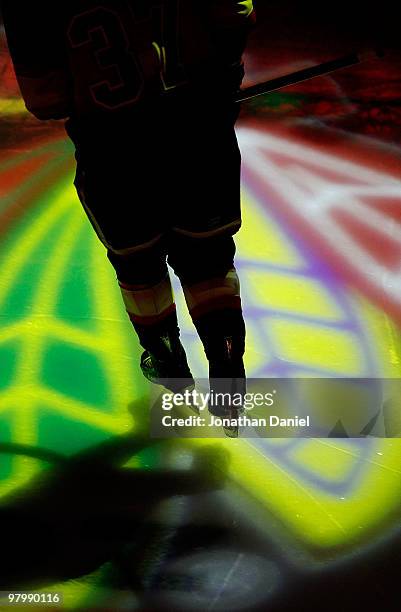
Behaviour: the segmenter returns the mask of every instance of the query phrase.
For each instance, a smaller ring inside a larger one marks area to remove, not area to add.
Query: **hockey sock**
[[[213,394],[213,401],[209,401],[209,412],[217,416],[223,416],[231,412],[231,398],[245,397],[246,389],[246,377],[243,360],[245,345],[245,326],[241,309],[221,309],[206,314],[194,322],[205,349],[205,352],[209,362],[209,372],[210,390]],[[242,413],[242,402],[235,404],[234,410],[235,414]],[[225,401],[215,400],[219,397],[225,397]]]
[[[227,340],[230,344],[230,354],[231,370],[235,363],[238,367],[234,368],[235,372],[227,374],[231,376],[244,376],[242,358],[245,347],[245,326],[241,308],[241,304],[239,280],[235,268],[231,268],[224,277],[218,277],[198,283],[183,285],[186,300],[192,319],[204,346],[206,355],[213,368],[221,363],[223,375],[227,361]]]
[[[206,355],[209,361],[215,376],[226,376],[240,377],[244,376],[242,361],[245,349],[245,325],[241,309],[220,309],[204,315],[198,319],[194,319],[194,324],[203,343]]]
[[[159,359],[166,359],[166,349],[165,338],[177,341],[179,337],[179,331],[173,294],[169,274],[163,280],[153,286],[129,285],[119,281],[120,288],[127,312],[140,341],[141,346],[153,354]]]
[[[183,288],[186,301],[189,311],[194,322],[200,319],[209,313],[219,310],[241,310],[240,286],[238,277],[235,268],[231,268],[225,276],[214,277],[203,281],[191,284],[187,283],[183,284]]]

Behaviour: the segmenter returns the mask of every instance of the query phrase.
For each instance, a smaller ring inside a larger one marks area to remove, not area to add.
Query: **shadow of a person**
[[[146,521],[160,501],[179,495],[186,495],[215,490],[223,486],[227,474],[228,454],[216,445],[200,448],[190,447],[193,461],[190,469],[160,467],[149,469],[123,467],[127,462],[141,451],[157,444],[162,464],[180,444],[188,450],[188,443],[177,439],[173,442],[149,438],[145,431],[134,431],[114,437],[70,457],[43,449],[11,444],[0,444],[0,453],[34,456],[52,464],[28,483],[0,501],[0,535],[1,547],[0,570],[0,590],[33,585],[38,587],[84,575],[96,569],[108,560],[130,541],[144,542],[140,535]]]

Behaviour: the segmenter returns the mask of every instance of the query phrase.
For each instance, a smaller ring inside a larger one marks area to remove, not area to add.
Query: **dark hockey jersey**
[[[21,0],[3,0],[2,9],[8,43],[20,89],[28,110],[40,119],[93,116],[129,108],[136,104],[193,86],[205,86],[224,81],[232,68],[240,64],[248,32],[254,21],[253,0],[67,0],[36,2]]]

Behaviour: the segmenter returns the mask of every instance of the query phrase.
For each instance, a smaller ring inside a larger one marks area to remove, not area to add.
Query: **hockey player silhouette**
[[[21,92],[29,111],[41,120],[66,119],[66,130],[76,146],[77,170],[75,184],[83,206],[114,267],[128,314],[144,349],[141,361],[142,372],[153,382],[162,379],[171,390],[194,383],[180,338],[167,261],[180,279],[191,316],[208,357],[210,380],[245,379],[243,361],[245,334],[238,279],[234,264],[235,247],[233,236],[240,227],[240,156],[234,128],[239,108],[232,100],[244,76],[242,56],[254,15],[252,0],[102,0],[70,0],[66,2],[25,3],[20,0],[3,0],[2,7],[7,38]]]

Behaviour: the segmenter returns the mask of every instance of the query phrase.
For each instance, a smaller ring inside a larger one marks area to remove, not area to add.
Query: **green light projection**
[[[33,155],[18,154],[1,162],[0,173],[20,172],[27,160],[31,165],[22,181],[14,180],[3,200],[6,220],[9,206],[25,193],[24,206],[3,237],[0,252],[0,313],[2,324],[0,332],[0,441],[55,450],[68,456],[114,435],[126,433],[140,425],[128,408],[136,398],[147,398],[147,388],[138,371],[139,347],[127,320],[112,270],[75,196],[70,165],[71,148],[63,142],[37,145],[36,155],[43,163],[31,166]],[[346,440],[308,440],[300,444],[285,440],[271,440],[259,446],[248,440],[222,440],[215,441],[231,452],[230,478],[242,487],[247,497],[266,511],[266,528],[272,513],[289,532],[310,551],[345,551],[390,524],[401,498],[401,446],[397,440],[369,440],[357,443]],[[238,241],[243,292],[250,308],[247,361],[248,373],[257,372],[272,360],[271,346],[275,346],[282,358],[298,364],[300,374],[308,367],[325,363],[326,369],[356,375],[364,374],[366,365],[358,336],[332,325],[343,320],[345,312],[326,287],[316,280],[304,278],[304,257],[276,221],[268,217],[251,195],[244,193],[245,227]],[[4,497],[22,487],[46,465],[39,459],[2,452],[0,470],[0,495]],[[383,347],[387,341],[386,319],[358,296],[352,295],[352,309],[370,343],[385,355]],[[205,361],[184,306],[182,295],[177,291],[179,313],[191,361],[197,374],[204,370]],[[72,606],[92,590],[85,578],[62,586]],[[383,370],[390,376],[394,371],[390,358],[383,362]],[[264,344],[260,329],[266,329],[275,342]],[[251,312],[255,307],[262,316],[256,321]],[[272,309],[278,314],[274,322],[268,316]],[[211,441],[193,440],[192,445],[201,445]],[[151,466],[155,460],[152,455],[145,460]],[[259,264],[268,264],[270,270],[264,271]]]

